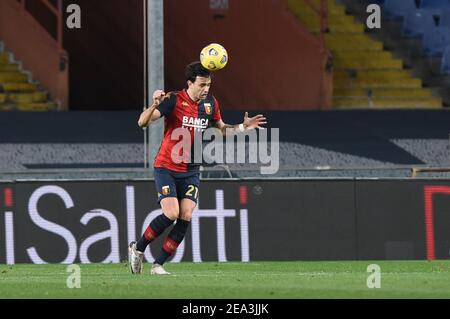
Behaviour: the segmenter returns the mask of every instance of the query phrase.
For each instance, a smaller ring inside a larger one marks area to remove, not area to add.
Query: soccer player
[[[163,213],[155,218],[149,225],[140,239],[129,244],[129,259],[130,269],[133,274],[138,274],[142,272],[143,264],[143,254],[147,246],[167,228],[177,221],[165,240],[160,253],[155,260],[151,269],[151,274],[163,275],[169,273],[163,268],[163,264],[175,251],[184,238],[197,203],[199,192],[199,164],[189,160],[181,161],[172,159],[172,152],[179,141],[171,137],[175,129],[181,129],[188,133],[191,138],[189,142],[193,144],[194,136],[210,126],[218,129],[224,134],[233,134],[261,127],[267,119],[262,115],[251,117],[245,112],[243,123],[236,125],[225,124],[222,120],[218,101],[209,92],[211,85],[211,72],[202,66],[200,62],[194,62],[186,66],[185,75],[187,82],[187,89],[166,94],[163,90],[156,90],[153,94],[153,105],[141,113],[138,123],[140,127],[144,127],[163,116],[165,117],[164,136],[158,153],[154,162],[154,177],[160,205]],[[193,154],[188,154],[189,158]]]

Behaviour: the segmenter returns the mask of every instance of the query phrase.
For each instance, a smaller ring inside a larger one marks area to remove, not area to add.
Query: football
[[[212,71],[216,71],[224,68],[228,61],[228,54],[225,48],[221,44],[213,43],[208,45],[201,50],[200,57],[200,61],[203,66],[207,69]]]

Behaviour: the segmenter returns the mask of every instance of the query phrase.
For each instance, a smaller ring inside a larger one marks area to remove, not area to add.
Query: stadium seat
[[[349,33],[351,34],[329,33],[325,33],[325,40],[328,48],[334,51],[338,51],[359,50],[363,48],[368,51],[383,51],[383,42],[375,40],[361,33],[362,34]]]
[[[15,72],[19,70],[19,66],[16,64],[7,64],[4,63],[0,64],[0,72]]]
[[[402,32],[404,36],[409,37],[416,37],[421,36],[428,32],[436,27],[436,23],[434,17],[438,15],[438,11],[431,9],[419,9],[414,11],[409,12],[405,17],[403,25],[403,29]]]
[[[365,108],[388,109],[438,109],[442,107],[442,100],[439,98],[397,98],[393,97],[371,98],[364,97],[346,98],[335,97],[333,103],[334,107],[338,109],[358,109]]]
[[[394,18],[399,18],[403,17],[408,14],[408,13],[417,9],[416,3],[415,0],[384,0],[383,10],[387,17]]]
[[[444,51],[442,61],[441,68],[441,72],[444,74],[449,74],[450,76],[450,45],[447,45],[447,46]]]
[[[8,94],[8,99],[13,102],[18,104],[21,103],[42,103],[47,101],[47,95],[49,95],[45,92],[35,92],[31,93],[12,93]]]
[[[443,9],[440,11],[439,26],[446,27],[450,27],[450,7]]]
[[[423,41],[424,53],[429,56],[442,56],[443,53],[446,46],[450,44],[450,27],[436,27],[427,31],[424,35]]]
[[[0,111],[48,111],[57,109],[57,105],[49,100],[49,93],[41,89],[38,84],[33,82],[28,72],[23,71],[20,64],[13,61],[9,53],[0,51]],[[4,47],[0,42],[0,50]]]
[[[22,83],[10,82],[8,83],[0,83],[0,91],[1,89],[5,92],[34,92],[38,90],[37,86],[36,84],[28,83]]]
[[[445,7],[450,6],[450,1],[448,0],[421,0],[420,5],[421,8],[441,8]]]
[[[20,111],[32,111],[30,112],[39,111],[49,111],[54,110],[57,108],[56,107],[53,103],[49,102],[45,103],[21,103],[17,104],[17,110]]]
[[[423,87],[422,80],[413,76],[408,70],[404,69],[403,61],[394,56],[390,51],[385,50],[382,42],[367,35],[364,31],[364,26],[350,15],[335,1],[330,1],[331,11],[329,18],[329,32],[325,33],[326,46],[333,52],[333,107],[338,109],[345,108],[376,108],[380,109],[399,108],[442,108],[442,99],[434,97],[431,91]],[[312,33],[320,32],[320,21],[307,5],[305,0],[288,0],[289,8]],[[416,12],[415,0],[412,0],[408,10]],[[398,4],[402,7],[408,0],[401,0]],[[436,27],[432,17],[430,15],[431,27]]]

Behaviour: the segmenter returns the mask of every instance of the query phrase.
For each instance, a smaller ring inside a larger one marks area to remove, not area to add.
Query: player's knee
[[[190,221],[192,217],[194,209],[195,209],[196,203],[192,201],[187,199],[183,199],[181,203],[181,205],[180,218],[185,220]]]
[[[190,221],[192,217],[193,212],[194,214],[194,208],[196,207],[182,207],[181,210],[180,214],[180,218],[186,220]]]
[[[180,214],[180,218],[184,220],[190,221],[192,217],[193,213],[193,209],[189,209],[191,210],[182,210],[182,212]]]
[[[178,208],[174,208],[170,207],[163,210],[163,212],[168,218],[172,220],[176,220],[179,216],[180,215],[179,210]]]
[[[164,198],[161,202],[162,210],[165,216],[172,220],[177,220],[175,219],[179,218],[180,212],[178,202],[176,199],[172,198]]]

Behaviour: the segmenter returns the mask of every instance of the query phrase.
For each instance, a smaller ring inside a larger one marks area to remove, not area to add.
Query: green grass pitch
[[[213,262],[195,263],[168,263],[165,268],[173,274],[166,276],[149,276],[150,265],[145,263],[143,275],[130,275],[127,263],[115,264],[80,264],[81,276],[81,288],[67,288],[67,278],[73,273],[67,272],[67,265],[58,264],[36,265],[26,264],[0,265],[0,298],[116,298],[201,299],[278,298],[289,299],[312,298],[450,298],[450,261],[360,261],[336,262],[260,262],[238,263],[234,262],[220,263]],[[366,284],[369,274],[366,267],[370,264],[378,264],[381,269],[381,287],[369,289]]]

